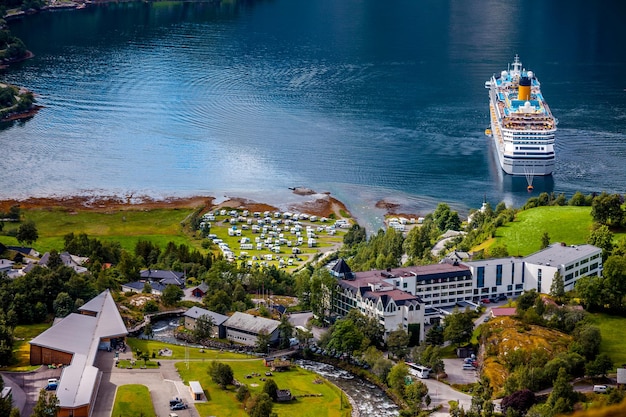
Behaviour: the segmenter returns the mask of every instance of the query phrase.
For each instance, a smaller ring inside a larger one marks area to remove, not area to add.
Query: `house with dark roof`
[[[135,292],[139,293],[143,291],[146,283],[149,283],[152,289],[152,294],[158,295],[162,294],[167,285],[175,285],[181,288],[184,288],[185,280],[185,273],[167,270],[158,270],[148,269],[140,271],[140,280],[133,282],[122,284],[122,291],[127,292]]]
[[[331,274],[337,278],[342,279],[348,279],[346,280],[354,279],[354,276],[350,268],[343,258],[341,258],[336,261],[336,263],[330,267]]]
[[[168,270],[161,270],[148,269],[140,271],[140,280],[145,280],[154,282],[158,282],[164,285],[176,285],[184,289],[185,281],[185,274],[181,272],[174,271]]]
[[[88,272],[88,269],[82,266],[83,263],[87,261],[87,258],[71,255],[69,252],[63,252],[58,254],[63,265],[72,268],[76,273],[80,274],[84,274]],[[47,267],[50,260],[50,253],[46,252],[41,258],[38,263],[41,266]]]
[[[128,332],[110,292],[106,290],[79,308],[79,312],[70,314],[30,341],[30,365],[60,364],[64,366],[56,392],[60,408],[57,416],[90,417],[98,392],[103,373],[94,364],[98,351],[113,348],[124,340]]]
[[[273,320],[240,312],[236,312],[223,323],[226,330],[226,338],[234,342],[249,346],[255,346],[258,336],[262,332],[266,332],[270,337],[270,343],[275,343],[279,336],[278,331],[279,321]]]
[[[216,337],[222,339],[226,338],[226,329],[223,323],[229,318],[227,316],[195,306],[184,312],[184,325],[187,330],[195,330],[197,321],[200,317],[210,317],[214,324],[212,332],[212,337]]]
[[[35,250],[35,249],[30,247],[14,246],[7,246],[5,247],[9,250],[18,252],[26,256],[37,258],[40,256],[40,253]]]
[[[147,281],[135,281],[130,283],[122,284],[121,288],[123,292],[130,292],[141,293],[144,289]],[[167,287],[159,282],[148,282],[151,288],[151,294],[158,295],[162,295],[163,291]]]

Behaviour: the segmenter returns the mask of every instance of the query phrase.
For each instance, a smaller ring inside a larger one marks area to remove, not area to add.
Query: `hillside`
[[[500,317],[483,324],[484,328],[483,334],[486,335],[483,346],[483,374],[489,378],[492,387],[503,387],[509,373],[506,367],[506,356],[512,352],[522,349],[527,351],[542,349],[552,358],[559,353],[566,351],[572,337],[555,330],[533,325],[525,325],[510,317]],[[493,394],[498,395],[498,391]]]
[[[544,206],[518,212],[515,221],[498,228],[491,246],[506,246],[511,256],[525,256],[540,250],[542,234],[547,231],[551,242],[565,242],[569,244],[580,244],[586,242],[590,232],[593,221],[591,214],[591,207],[567,206]]]

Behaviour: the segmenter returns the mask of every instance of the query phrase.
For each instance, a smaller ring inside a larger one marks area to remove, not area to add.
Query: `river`
[[[626,31],[621,30],[626,3],[616,0],[593,2],[579,0],[540,2],[485,0],[399,0],[391,3],[374,0],[234,0],[208,3],[140,2],[103,4],[80,10],[39,14],[9,23],[12,30],[36,56],[3,72],[1,80],[30,88],[44,107],[32,120],[4,124],[0,130],[0,198],[81,195],[146,195],[154,197],[200,195],[249,197],[258,201],[279,204],[296,200],[287,187],[300,186],[333,193],[366,225],[379,225],[382,212],[374,204],[383,199],[400,205],[400,211],[420,214],[431,210],[442,200],[463,213],[479,207],[485,196],[494,206],[501,201],[519,207],[529,196],[524,178],[505,177],[497,166],[484,131],[488,124],[488,96],[483,84],[494,73],[506,69],[516,52],[542,82],[542,91],[560,122],[557,137],[557,162],[553,178],[535,178],[535,195],[543,191],[563,193],[607,191],[624,193],[626,173]]]
[[[399,414],[399,408],[387,396],[380,388],[345,371],[326,364],[310,361],[298,360],[297,365],[305,369],[313,371],[319,374],[340,388],[350,397],[355,400],[353,404],[359,412],[361,416],[377,416],[381,417],[396,416]],[[152,324],[154,333],[153,339],[169,343],[181,343],[174,336],[174,331],[179,322],[179,319],[174,318],[172,319],[159,320]]]

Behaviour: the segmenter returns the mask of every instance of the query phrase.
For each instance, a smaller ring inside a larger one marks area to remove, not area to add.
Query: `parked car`
[[[465,363],[463,366],[462,370],[474,370],[476,369],[474,365],[470,363]]]
[[[182,402],[175,403],[177,404],[170,405],[170,409],[173,410],[183,410],[188,408],[188,405],[181,401]]]
[[[605,385],[594,385],[593,388],[593,392],[596,393],[606,393],[608,387]]]
[[[492,303],[497,303],[498,301],[499,300],[495,297],[492,297],[488,300]]]
[[[173,397],[169,402],[169,405],[172,406],[177,404],[183,402],[182,400],[177,397]]]
[[[485,322],[485,323],[489,321],[490,319],[490,315],[489,317],[488,315],[484,317],[483,322]]]
[[[499,294],[497,298],[498,301],[505,301],[509,298],[504,294]]]
[[[491,301],[487,298],[483,298],[485,299],[481,299],[480,302],[484,304],[489,304],[490,302]]]

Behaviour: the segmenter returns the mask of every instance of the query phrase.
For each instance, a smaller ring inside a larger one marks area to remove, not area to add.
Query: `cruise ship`
[[[556,128],[558,121],[552,114],[540,90],[540,84],[534,73],[523,68],[518,55],[516,55],[511,66],[497,75],[492,76],[490,80],[485,82],[485,88],[489,89],[491,128],[485,132],[492,137],[500,166],[505,173],[513,175],[522,175],[527,177],[551,175],[554,169],[555,157],[554,145]]]

